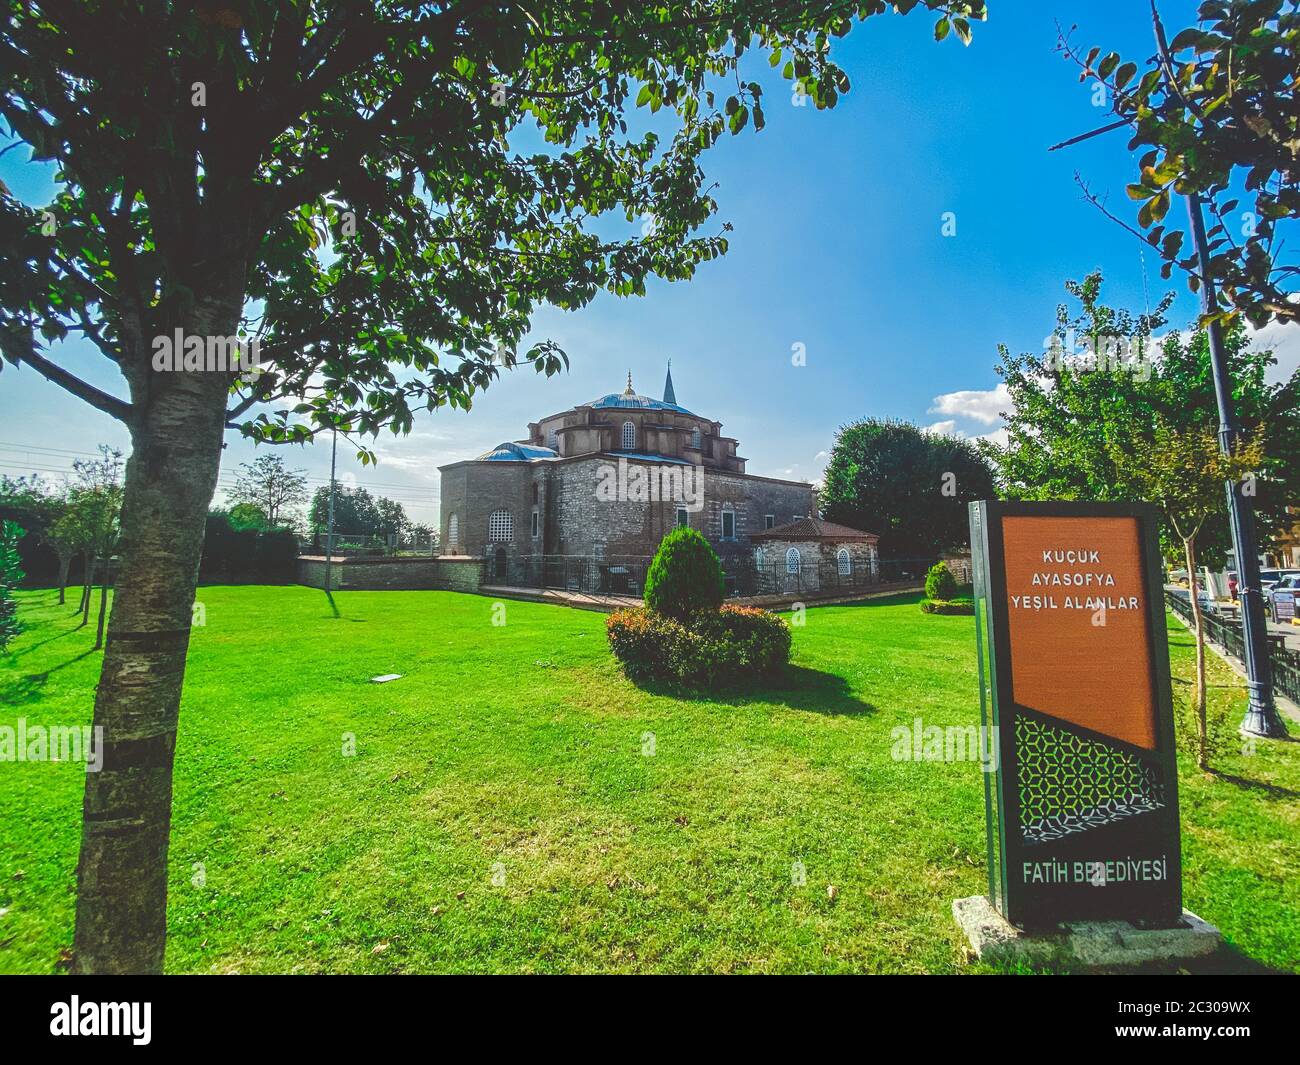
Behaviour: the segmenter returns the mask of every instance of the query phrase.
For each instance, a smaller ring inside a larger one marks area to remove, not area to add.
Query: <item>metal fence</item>
[[[921,560],[882,561],[871,567],[855,565],[845,573],[836,562],[803,563],[791,570],[783,559],[758,567],[752,559],[736,557],[721,560],[727,596],[790,595],[845,592],[850,593],[877,585],[911,579],[921,580],[929,563]],[[502,555],[485,559],[485,583],[514,587],[555,589],[592,594],[641,596],[644,591],[646,574],[652,559],[648,556],[545,556],[507,557]]]
[[[1300,703],[1300,652],[1286,648],[1283,636],[1271,633],[1268,640],[1270,661],[1274,687],[1294,702]],[[1245,662],[1244,634],[1239,621],[1226,618],[1214,612],[1202,610],[1202,618],[1206,639],[1231,656]],[[1189,624],[1194,624],[1189,594],[1165,588],[1165,600],[1170,609]]]

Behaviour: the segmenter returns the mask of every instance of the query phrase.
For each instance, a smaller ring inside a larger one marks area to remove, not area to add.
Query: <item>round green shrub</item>
[[[928,599],[935,600],[948,601],[956,597],[958,587],[955,577],[945,562],[940,561],[933,565],[928,571],[925,582],[925,592]]]
[[[644,593],[645,606],[653,612],[682,621],[700,610],[716,610],[722,603],[725,587],[721,563],[708,541],[696,530],[681,525],[663,538],[647,572]]]

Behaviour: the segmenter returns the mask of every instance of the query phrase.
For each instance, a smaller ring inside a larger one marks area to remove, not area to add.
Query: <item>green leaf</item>
[[[942,41],[947,37],[951,28],[950,18],[945,15],[938,20],[935,26],[934,35],[936,41]]]

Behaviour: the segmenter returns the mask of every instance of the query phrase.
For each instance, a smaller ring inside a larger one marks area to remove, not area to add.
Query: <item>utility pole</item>
[[[328,596],[332,591],[332,562],[334,543],[336,467],[337,445],[337,428],[335,427],[332,434],[331,471],[328,508],[327,551],[325,583],[325,589]]]
[[[1254,512],[1250,500],[1243,495],[1241,483],[1229,479],[1225,485],[1233,547],[1236,559],[1243,628],[1245,664],[1247,674],[1248,706],[1240,731],[1263,737],[1283,737],[1287,733],[1275,706],[1267,641],[1267,625],[1263,607]],[[1216,317],[1207,327],[1211,366],[1220,423],[1218,433],[1221,450],[1226,454],[1232,454],[1239,431],[1233,407],[1232,393],[1221,325]],[[1209,258],[1200,194],[1193,192],[1186,197],[1198,262],[1202,310],[1207,315],[1218,314],[1217,291],[1209,266]],[[1189,575],[1194,594],[1196,575]]]

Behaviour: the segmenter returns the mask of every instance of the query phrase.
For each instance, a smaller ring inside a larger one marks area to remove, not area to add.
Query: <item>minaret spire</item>
[[[666,379],[664,388],[663,399],[664,403],[676,406],[677,402],[675,395],[671,373],[671,359],[669,359]]]

